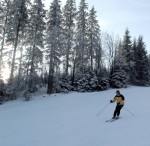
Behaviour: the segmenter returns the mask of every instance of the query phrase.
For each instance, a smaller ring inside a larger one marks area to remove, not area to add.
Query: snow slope
[[[108,105],[106,109],[98,116],[97,115],[114,96],[116,94],[114,89],[100,92],[86,93],[78,93],[74,92],[67,94],[60,94],[46,95],[44,90],[40,91],[34,95],[33,99],[28,102],[24,102],[20,100],[16,101],[8,102],[0,106],[0,146],[150,146],[150,87],[131,87],[129,88],[119,90],[125,96],[126,100],[126,104],[125,108],[121,112],[121,116],[122,118],[114,122],[110,123],[104,121],[112,117],[113,111],[115,107],[115,104]],[[132,114],[127,111],[134,113],[134,116],[130,115]]]

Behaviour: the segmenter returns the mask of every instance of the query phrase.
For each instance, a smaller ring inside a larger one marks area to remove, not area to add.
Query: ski
[[[120,119],[121,117],[117,118],[116,118],[111,121],[112,122],[113,122]]]
[[[121,118],[120,116],[119,118],[111,119],[104,121],[107,122],[113,122]]]
[[[114,119],[111,118],[111,119],[104,121],[106,122],[110,122]]]

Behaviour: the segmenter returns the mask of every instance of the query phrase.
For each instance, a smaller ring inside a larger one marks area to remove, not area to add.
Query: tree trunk
[[[7,9],[5,22],[4,23],[3,31],[2,38],[1,46],[0,53],[0,78],[2,75],[2,65],[3,59],[2,61],[3,57],[3,48],[4,50],[3,46],[4,48],[4,43],[6,31],[5,27],[7,23],[8,9]]]
[[[53,92],[53,84],[54,72],[54,68],[53,57],[52,52],[50,58],[49,70],[48,81],[47,94],[52,94]]]
[[[72,86],[73,86],[75,78],[75,74],[76,62],[76,58],[74,58],[73,66],[72,77],[71,82]]]
[[[14,46],[13,56],[11,70],[10,78],[10,82],[11,82],[14,75],[14,71],[15,61],[16,53],[18,42],[18,38],[20,25],[20,21],[19,23],[16,30],[16,36]]]

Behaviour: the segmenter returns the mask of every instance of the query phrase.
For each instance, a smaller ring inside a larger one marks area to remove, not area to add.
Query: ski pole
[[[125,110],[133,116],[134,116],[134,114],[125,108],[123,106],[124,111]]]
[[[110,103],[109,103],[104,106],[104,108],[96,115],[98,116],[103,112]]]

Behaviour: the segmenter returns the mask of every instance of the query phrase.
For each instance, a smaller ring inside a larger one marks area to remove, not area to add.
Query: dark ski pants
[[[123,105],[117,105],[115,110],[114,113],[113,117],[119,116],[120,114],[121,108],[122,110]]]

